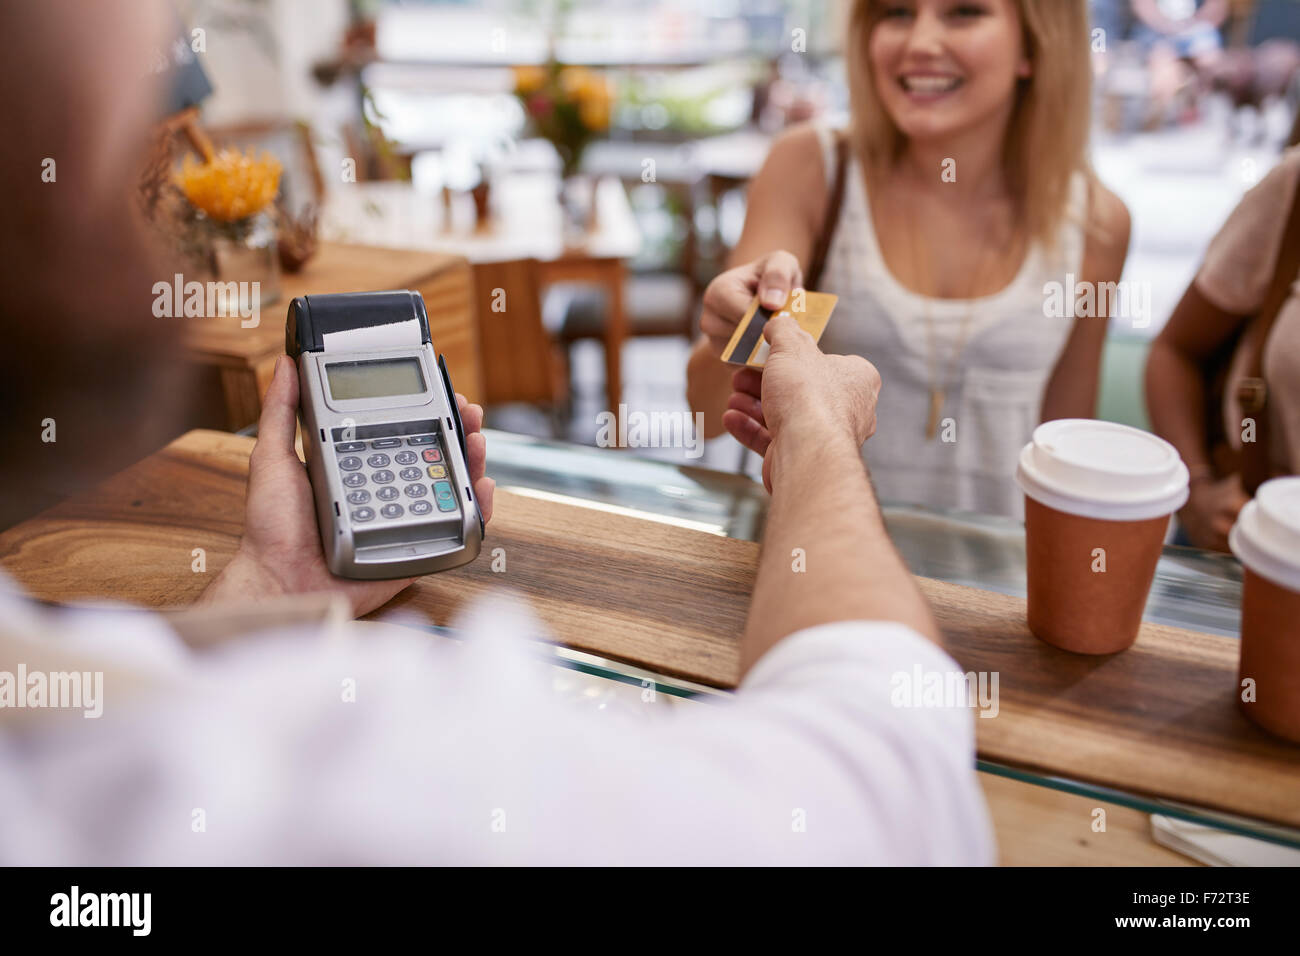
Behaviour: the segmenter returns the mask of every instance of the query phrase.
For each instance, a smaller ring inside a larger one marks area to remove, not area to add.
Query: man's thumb
[[[263,409],[260,417],[257,448],[261,450],[262,457],[271,458],[287,456],[297,457],[294,447],[297,411],[297,387],[296,372],[293,361],[286,356],[279,356],[271,382],[263,399]]]
[[[793,316],[783,313],[772,317],[764,326],[764,336],[769,343],[771,354],[779,354],[787,352],[798,352],[815,345],[810,335],[801,327]]]

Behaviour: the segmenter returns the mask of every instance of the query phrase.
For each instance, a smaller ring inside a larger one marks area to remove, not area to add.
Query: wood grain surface
[[[1235,706],[1237,641],[1148,623],[1132,650],[1105,659],[1073,656],[1035,640],[1024,623],[1024,602],[1018,598],[921,579],[946,636],[949,650],[964,669],[999,674],[1000,714],[975,720],[979,755],[987,760],[1300,827],[1300,749],[1271,737],[1240,716]],[[737,680],[737,648],[759,553],[756,545],[637,518],[533,498],[501,488],[481,558],[468,567],[424,578],[388,606],[420,610],[438,624],[448,624],[462,601],[492,588],[508,588],[526,597],[558,640],[569,646],[724,688]],[[52,601],[104,596],[152,606],[184,604],[196,597],[234,552],[242,524],[243,487],[252,440],[217,432],[196,431],[98,486],[0,535],[0,562],[35,595]],[[206,549],[208,574],[191,572],[192,548]],[[493,548],[504,548],[506,573],[491,571]]]
[[[1039,786],[988,773],[977,774],[990,811],[998,847],[998,863],[1003,866],[1159,866],[1200,867],[1199,861],[1154,842],[1149,814],[1092,798]],[[1106,831],[1098,833],[1092,829],[1096,809],[1105,809]]]
[[[481,400],[483,388],[474,297],[474,279],[467,259],[437,252],[324,242],[300,273],[281,276],[281,298],[261,307],[259,325],[244,329],[238,316],[190,320],[185,327],[185,341],[189,356],[194,363],[219,369],[231,429],[237,429],[256,421],[275,358],[284,352],[284,330],[288,304],[295,296],[394,289],[418,291],[424,297],[434,348],[446,357],[455,388],[473,401]]]

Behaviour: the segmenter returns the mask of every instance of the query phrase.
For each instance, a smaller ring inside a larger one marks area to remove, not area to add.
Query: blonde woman
[[[753,296],[778,307],[801,284],[839,295],[839,305],[820,345],[825,352],[862,355],[876,365],[883,380],[876,433],[863,450],[882,499],[1021,517],[1023,506],[1013,479],[1017,453],[1041,420],[1094,416],[1107,316],[1073,308],[1078,283],[1118,282],[1127,252],[1130,222],[1126,206],[1089,174],[1085,153],[1090,121],[1089,25],[1085,0],[855,0],[846,44],[853,120],[845,136],[808,124],[779,137],[750,189],[746,223],[729,271],[715,278],[705,294],[700,338],[688,364],[688,398],[712,437],[725,429],[760,455],[768,446],[757,374],[737,374],[718,358]]]

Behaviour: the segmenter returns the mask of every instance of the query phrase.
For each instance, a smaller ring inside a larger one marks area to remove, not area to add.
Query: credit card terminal
[[[466,439],[446,364],[431,343],[426,309],[421,295],[411,290],[303,296],[291,301],[286,322],[286,353],[296,361],[299,376],[301,432],[326,561],[334,575],[357,579],[389,579],[427,574],[467,564],[479,554],[485,527],[472,491],[467,460]]]

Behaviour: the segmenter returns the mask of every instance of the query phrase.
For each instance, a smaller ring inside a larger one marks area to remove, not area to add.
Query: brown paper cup
[[[1300,743],[1300,593],[1281,586],[1255,573],[1247,567],[1244,571],[1241,631],[1241,651],[1238,688],[1238,701],[1243,713],[1262,728],[1291,741]],[[1254,701],[1244,699],[1247,690],[1241,683],[1247,679],[1253,680]]]
[[[1074,653],[1101,655],[1126,650],[1137,638],[1146,601],[1168,527],[1169,516],[1129,521],[1095,519],[1058,511],[1026,495],[1026,541],[1028,584],[1028,626],[1035,636],[1049,644]]]

